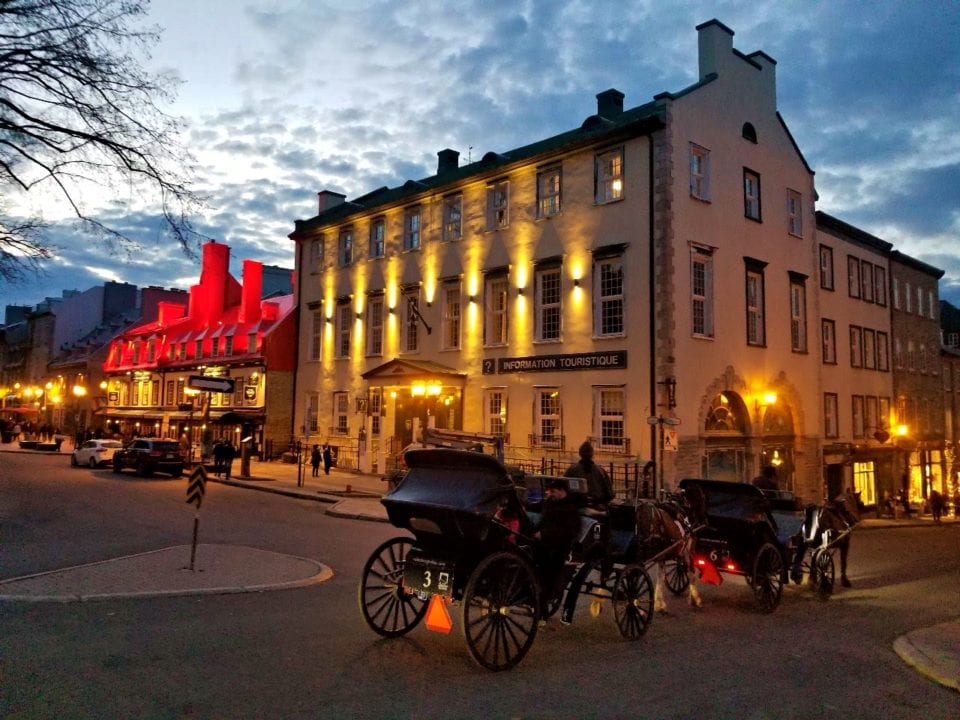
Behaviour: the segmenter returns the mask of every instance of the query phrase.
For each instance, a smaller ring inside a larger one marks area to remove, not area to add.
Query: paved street
[[[493,676],[471,663],[455,616],[455,632],[443,637],[418,628],[406,639],[383,641],[365,627],[356,604],[356,586],[363,563],[376,544],[395,533],[389,525],[327,515],[345,495],[320,503],[211,482],[201,512],[200,543],[239,546],[301,558],[331,569],[330,578],[304,587],[241,594],[101,600],[79,603],[4,602],[0,618],[1,710],[4,717],[270,718],[365,717],[824,717],[956,718],[960,696],[909,668],[893,649],[894,641],[912,631],[960,617],[957,583],[960,567],[957,524],[856,532],[850,572],[855,585],[822,604],[801,588],[789,587],[776,614],[756,615],[744,582],[732,577],[721,588],[703,587],[705,607],[698,613],[673,600],[670,615],[656,618],[647,635],[637,643],[622,642],[608,613],[595,620],[582,609],[570,627],[548,622],[525,661],[514,671]],[[114,475],[108,470],[68,469],[65,457],[0,454],[0,579],[170,547],[189,545],[194,509],[185,503],[185,480]]]

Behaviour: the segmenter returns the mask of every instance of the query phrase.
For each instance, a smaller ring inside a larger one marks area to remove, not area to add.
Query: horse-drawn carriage
[[[512,668],[527,654],[536,636],[542,618],[563,606],[572,610],[580,593],[612,602],[616,623],[623,637],[636,641],[646,632],[653,615],[653,587],[644,565],[637,561],[636,522],[625,513],[581,518],[581,532],[567,568],[574,578],[565,585],[545,575],[533,517],[542,478],[532,477],[520,483],[497,458],[473,452],[443,449],[412,449],[405,454],[409,471],[400,484],[382,500],[392,524],[413,534],[389,539],[373,551],[362,572],[358,599],[365,622],[385,638],[405,635],[427,617],[427,627],[448,633],[452,626],[447,606],[462,605],[462,628],[470,654],[482,666],[494,671]],[[500,517],[519,518],[517,527],[500,521]]]

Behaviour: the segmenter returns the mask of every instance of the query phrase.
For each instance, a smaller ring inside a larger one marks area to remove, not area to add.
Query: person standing
[[[223,472],[224,456],[224,445],[222,439],[214,444],[212,453],[214,460],[214,473],[219,477],[221,477]]]
[[[945,503],[943,497],[939,491],[932,489],[929,495],[929,503],[934,522],[940,523]]]
[[[330,475],[330,469],[333,463],[332,458],[332,453],[331,449],[329,445],[325,443],[323,447],[322,456],[324,471],[326,475]]]
[[[312,476],[317,477],[319,473],[319,469],[322,459],[322,454],[318,444],[314,444],[311,453],[311,458]]]
[[[608,475],[603,469],[593,462],[594,449],[590,441],[585,441],[579,448],[580,460],[569,467],[563,476],[569,478],[584,478],[587,483],[587,497],[589,506],[599,509],[605,509],[607,505],[614,497],[612,485]]]
[[[229,439],[225,439],[222,444],[222,468],[226,478],[228,481],[230,479],[232,470],[232,464],[236,455],[236,450]]]

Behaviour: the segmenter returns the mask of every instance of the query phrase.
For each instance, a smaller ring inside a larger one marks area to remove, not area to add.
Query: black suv
[[[113,457],[113,472],[119,473],[126,468],[133,468],[139,475],[148,476],[157,471],[169,474],[174,477],[182,475],[184,466],[184,459],[181,455],[178,441],[158,438],[137,438],[124,448],[116,451]]]

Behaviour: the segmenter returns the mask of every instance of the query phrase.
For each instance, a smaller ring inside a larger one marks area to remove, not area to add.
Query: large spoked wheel
[[[760,548],[755,559],[752,586],[757,607],[761,612],[770,613],[774,611],[779,604],[782,594],[783,570],[783,559],[777,547],[771,543],[764,543]]]
[[[822,600],[828,599],[833,594],[835,575],[835,567],[833,557],[831,552],[824,550],[818,550],[813,553],[811,560],[811,579],[818,597]]]
[[[685,559],[678,557],[665,561],[663,570],[665,583],[668,589],[673,595],[678,596],[682,595],[688,588],[690,583],[689,566]]]
[[[512,668],[526,655],[536,636],[540,616],[538,584],[534,570],[526,560],[513,552],[500,552],[489,556],[480,562],[468,580],[463,600],[463,630],[470,653],[476,662],[489,670],[500,671]]]
[[[408,632],[420,622],[426,613],[427,604],[415,594],[408,591],[403,584],[403,571],[406,557],[412,547],[410,538],[398,537],[386,541],[373,552],[363,569],[358,595],[361,611],[366,622],[376,633],[389,638],[398,637]]]
[[[643,636],[648,628],[653,616],[653,586],[649,576],[641,565],[629,565],[617,574],[612,593],[615,620],[622,636],[629,640],[637,640]]]

